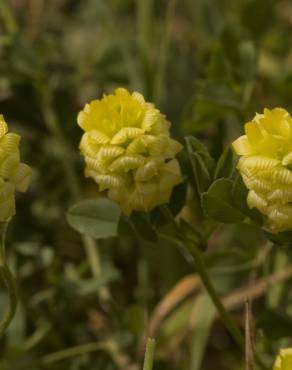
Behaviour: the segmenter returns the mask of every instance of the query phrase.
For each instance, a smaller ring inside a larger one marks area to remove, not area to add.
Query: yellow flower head
[[[289,349],[281,349],[279,354],[274,365],[273,370],[291,370],[292,368],[292,348],[287,348]]]
[[[169,130],[170,124],[162,113],[150,103],[145,101],[142,95],[137,92],[130,94],[126,89],[118,88],[113,95],[106,95],[100,100],[94,100],[85,106],[78,116],[78,124],[85,131],[80,143],[80,149],[86,163],[85,175],[94,179],[99,186],[100,191],[108,190],[108,197],[119,204],[125,213],[129,214],[134,210],[148,211],[158,205],[168,202],[174,186],[182,182],[182,177],[179,165],[175,157],[182,148],[181,144],[170,138]]]
[[[19,144],[21,138],[19,135],[12,133],[8,133],[8,127],[4,119],[3,115],[0,115],[0,222],[3,222],[15,214],[15,191],[25,192],[30,182],[31,170],[29,166],[20,162]]]
[[[233,147],[236,153],[241,156],[239,161],[237,167],[240,172],[246,186],[249,190],[248,195],[247,202],[250,208],[256,208],[266,216],[266,225],[272,232],[276,233],[292,229],[292,120],[290,114],[284,109],[280,108],[276,108],[271,110],[265,109],[263,114],[257,114],[252,121],[245,124],[245,134],[233,142]]]

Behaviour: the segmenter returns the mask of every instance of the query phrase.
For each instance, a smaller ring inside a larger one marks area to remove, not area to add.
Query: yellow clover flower
[[[31,170],[29,166],[20,162],[20,158],[19,145],[21,138],[19,135],[12,133],[8,133],[8,127],[4,119],[3,115],[0,115],[0,222],[4,222],[15,214],[15,191],[25,192],[27,190],[30,180],[31,174]]]
[[[137,92],[130,94],[126,89],[118,88],[113,95],[104,95],[101,100],[94,100],[87,104],[79,114],[77,120],[80,127],[85,131],[80,142],[80,149],[86,163],[85,175],[94,179],[99,186],[100,191],[107,190],[108,197],[120,205],[125,214],[129,214],[134,210],[148,211],[158,205],[168,202],[174,186],[182,182],[182,177],[179,164],[175,156],[182,148],[181,144],[170,138],[169,130],[170,124],[162,113],[150,103],[145,101],[143,96]]]
[[[285,349],[281,349],[279,354],[274,365],[273,370],[291,370],[292,368],[292,348],[289,348]]]
[[[237,167],[240,172],[246,186],[249,190],[247,200],[249,208],[256,208],[266,216],[266,225],[272,232],[276,233],[292,229],[292,119],[288,112],[282,108],[276,108],[271,110],[265,108],[263,114],[256,114],[253,120],[245,124],[245,134],[233,142],[233,147],[236,153],[241,156],[239,161]]]

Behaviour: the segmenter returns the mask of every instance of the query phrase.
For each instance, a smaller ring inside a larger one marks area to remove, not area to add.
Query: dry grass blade
[[[246,297],[249,296],[253,300],[263,295],[269,287],[269,286],[281,283],[291,278],[292,278],[292,264],[285,269],[275,274],[271,275],[267,277],[258,279],[252,286],[249,285],[242,288],[238,289],[224,297],[223,302],[226,308],[230,310],[235,309],[243,305],[246,300]]]
[[[154,337],[158,332],[164,321],[174,310],[188,298],[200,292],[201,288],[201,281],[197,275],[188,275],[177,283],[174,287],[161,301],[157,306],[151,316],[146,334]],[[234,310],[242,307],[246,301],[246,297],[248,297],[252,300],[256,299],[264,295],[268,288],[272,285],[276,285],[284,282],[292,278],[292,264],[285,269],[277,273],[264,278],[257,279],[252,286],[249,283],[245,286],[235,290],[222,298],[224,306],[229,310]],[[198,306],[194,301],[194,307],[191,313],[188,321],[188,325],[174,344],[177,349],[188,334],[195,329],[198,322]],[[218,314],[214,314],[214,319],[218,319]],[[246,369],[252,370],[254,368],[251,367]],[[172,352],[175,346],[171,346]]]
[[[150,318],[147,334],[154,337],[164,320],[171,312],[187,298],[199,291],[201,287],[201,281],[197,275],[188,275],[177,283],[174,287],[160,302],[156,307]],[[246,301],[246,297],[248,296],[253,300],[263,295],[270,285],[274,285],[279,284],[291,278],[292,278],[292,267],[291,265],[282,271],[276,274],[271,275],[267,277],[256,280],[252,286],[249,284],[228,294],[223,297],[223,305],[229,310],[233,310],[242,306]],[[192,326],[196,326],[196,319],[192,315],[190,322]]]
[[[201,286],[201,282],[198,276],[194,275],[189,275],[179,281],[174,287],[162,300],[157,306],[154,311],[150,319],[148,330],[148,336],[155,336],[161,324],[166,317],[171,312],[181,303],[187,298],[194,293],[199,290]]]

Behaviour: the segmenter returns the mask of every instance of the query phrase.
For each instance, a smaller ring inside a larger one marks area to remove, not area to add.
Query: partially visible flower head
[[[237,167],[240,172],[246,186],[249,190],[248,195],[247,202],[250,208],[256,208],[266,216],[266,225],[272,232],[276,233],[292,229],[292,119],[288,112],[282,108],[277,108],[270,110],[265,108],[263,114],[257,114],[252,121],[245,124],[245,134],[233,142],[233,147],[236,153],[241,156],[239,161]]]
[[[285,349],[281,349],[279,354],[274,365],[273,370],[288,370],[292,369],[292,348],[289,348]]]
[[[100,191],[108,190],[108,197],[120,205],[125,214],[129,214],[134,210],[148,211],[158,205],[168,202],[174,186],[182,182],[182,177],[178,161],[174,157],[182,149],[182,145],[171,138],[169,132],[170,124],[162,113],[150,103],[145,101],[143,96],[137,92],[130,94],[126,89],[118,88],[113,95],[106,95],[100,100],[94,100],[85,106],[78,116],[78,124],[85,131],[80,143],[80,149],[86,163],[85,176],[93,178],[98,185]]]
[[[15,191],[25,192],[27,189],[30,181],[31,173],[31,168],[27,165],[20,162],[20,158],[19,145],[21,138],[19,135],[12,133],[8,133],[8,127],[4,119],[3,115],[0,115],[0,222],[6,221],[9,218],[15,214]]]

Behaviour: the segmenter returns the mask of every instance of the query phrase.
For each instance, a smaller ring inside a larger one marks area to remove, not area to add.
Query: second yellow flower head
[[[290,114],[284,109],[280,108],[276,108],[271,110],[265,109],[263,114],[256,114],[253,120],[245,124],[245,134],[233,142],[233,147],[236,153],[241,156],[239,161],[237,167],[241,174],[244,182],[249,191],[247,201],[250,208],[256,208],[266,216],[266,225],[271,231],[276,233],[292,229],[292,120]]]
[[[183,181],[179,165],[175,157],[182,148],[181,144],[170,138],[169,132],[170,124],[154,105],[145,101],[143,96],[137,92],[130,94],[126,89],[118,88],[113,95],[106,95],[100,100],[95,100],[86,105],[84,109],[78,114],[78,123],[85,132],[80,143],[80,149],[85,158],[86,166],[85,175],[94,179],[99,186],[100,191],[108,190],[108,197],[119,204],[125,213],[129,214],[134,210],[148,211],[160,204],[168,202],[174,186]]]

